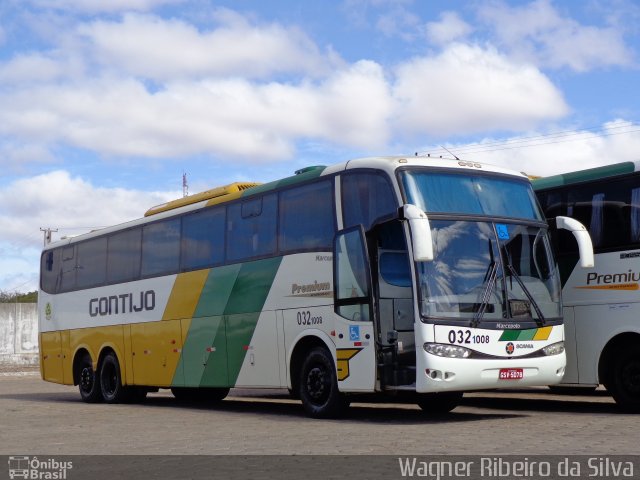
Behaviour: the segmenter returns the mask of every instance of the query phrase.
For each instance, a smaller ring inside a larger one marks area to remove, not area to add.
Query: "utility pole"
[[[40,231],[44,232],[44,246],[46,247],[52,240],[52,232],[58,232],[58,229],[53,229],[49,227],[42,227],[41,226]]]

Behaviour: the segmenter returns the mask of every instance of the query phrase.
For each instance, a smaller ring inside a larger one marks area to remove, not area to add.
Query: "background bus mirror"
[[[426,213],[416,206],[411,204],[405,204],[402,209],[402,215],[404,219],[408,220],[410,226],[413,250],[413,257],[414,261],[432,261],[434,257],[433,248],[433,242],[431,232],[430,224]]]
[[[564,229],[572,232],[578,244],[580,259],[580,266],[584,268],[590,268],[594,267],[594,253],[591,238],[585,226],[578,221],[570,217],[558,216],[556,219],[556,227],[559,229]]]

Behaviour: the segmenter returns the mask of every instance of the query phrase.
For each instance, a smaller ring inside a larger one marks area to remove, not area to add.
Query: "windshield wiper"
[[[498,274],[497,262],[493,261],[489,264],[489,269],[487,273],[488,280],[480,298],[481,300],[480,306],[475,314],[470,326],[474,329],[479,324],[487,310],[491,296],[493,292]]]
[[[538,317],[536,320],[537,326],[543,326],[545,323],[545,318],[542,313],[537,303],[524,283],[516,272],[514,267],[509,263],[507,267],[512,276],[517,282],[528,299],[533,307]]]
[[[492,292],[494,288],[497,277],[498,269],[497,263],[495,262],[492,245],[492,242],[489,238],[489,245],[490,263],[484,278],[483,280],[487,282],[480,297],[479,296],[481,303],[472,320],[470,327],[474,328],[479,324],[487,310]]]

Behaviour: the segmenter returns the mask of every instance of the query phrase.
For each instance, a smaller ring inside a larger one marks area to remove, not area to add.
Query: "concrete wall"
[[[36,303],[0,303],[0,364],[34,365],[38,363],[38,316]]]

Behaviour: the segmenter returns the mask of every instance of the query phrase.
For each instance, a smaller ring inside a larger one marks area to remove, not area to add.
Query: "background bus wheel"
[[[420,394],[416,403],[418,404],[423,411],[431,413],[447,413],[454,409],[460,402],[463,396],[463,392],[439,392],[435,393],[428,393]]]
[[[100,384],[103,398],[106,403],[126,403],[130,398],[131,391],[122,385],[122,378],[118,360],[115,354],[111,352],[105,356],[100,367]]]
[[[340,415],[349,404],[338,389],[336,371],[332,357],[325,347],[316,347],[308,354],[303,363],[299,383],[299,395],[305,410],[309,415],[315,418],[331,418]]]
[[[100,384],[98,377],[92,366],[91,358],[87,353],[81,360],[78,369],[78,384],[81,397],[84,402],[91,403],[97,403],[103,400]]]
[[[631,347],[627,347],[620,352],[614,362],[614,366],[610,378],[610,382],[607,382],[607,387],[621,410],[634,413],[640,412],[640,351]]]
[[[180,401],[189,402],[199,402],[214,403],[222,401],[228,395],[230,388],[191,387],[172,387],[171,391],[175,398]]]

